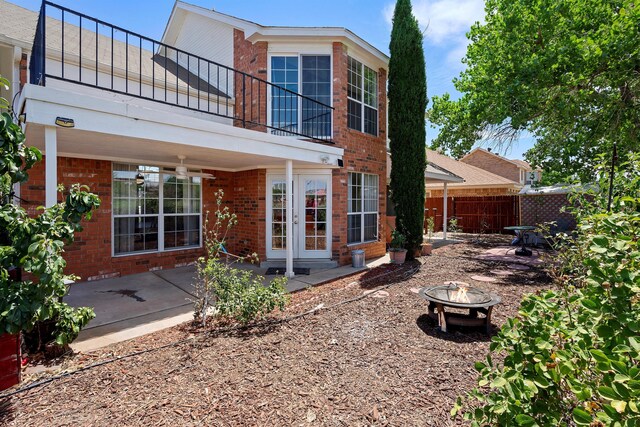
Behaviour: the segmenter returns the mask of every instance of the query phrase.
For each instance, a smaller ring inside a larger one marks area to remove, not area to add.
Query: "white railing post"
[[[293,264],[293,217],[294,213],[293,204],[293,171],[292,160],[287,160],[286,163],[286,273],[286,277],[290,278],[294,277]]]
[[[444,188],[443,197],[444,201],[443,212],[443,238],[446,242],[447,236],[447,224],[448,220],[447,216],[448,212],[447,213],[448,205],[448,191],[447,182],[444,182]]]
[[[57,187],[58,183],[57,176],[57,132],[55,127],[51,126],[46,126],[45,129],[45,204],[47,208],[57,204]]]

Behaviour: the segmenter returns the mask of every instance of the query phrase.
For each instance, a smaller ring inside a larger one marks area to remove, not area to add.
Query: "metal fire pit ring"
[[[470,326],[484,326],[486,334],[490,334],[491,326],[491,315],[493,306],[501,302],[501,298],[496,294],[484,291],[470,286],[466,283],[460,282],[449,282],[444,285],[421,288],[418,294],[424,299],[429,302],[428,311],[429,316],[438,322],[441,332],[447,332],[447,325]],[[448,298],[452,297],[453,292],[459,290],[460,287],[465,287],[469,296],[471,301],[469,303],[452,301]],[[469,313],[465,314],[446,312],[445,307],[464,309],[468,309]],[[480,313],[484,315],[483,317],[479,316]]]

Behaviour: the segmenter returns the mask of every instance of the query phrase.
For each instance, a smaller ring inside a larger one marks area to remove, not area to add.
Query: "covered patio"
[[[88,281],[128,273],[125,258],[119,255],[114,246],[105,248],[105,243],[113,242],[113,220],[112,203],[114,198],[111,165],[118,163],[156,166],[161,174],[178,176],[181,169],[190,176],[203,178],[202,188],[209,187],[211,193],[222,185],[220,175],[224,175],[227,188],[243,193],[244,203],[256,206],[245,211],[254,227],[263,227],[268,210],[263,200],[266,195],[264,176],[267,170],[281,171],[286,185],[286,227],[291,231],[294,219],[292,199],[294,170],[316,170],[328,174],[342,162],[343,150],[330,144],[322,144],[297,138],[236,127],[229,123],[220,123],[179,108],[161,107],[154,109],[154,104],[143,100],[132,100],[117,94],[105,95],[103,91],[63,83],[57,86],[26,85],[22,93],[20,103],[25,121],[25,132],[30,144],[42,150],[45,156],[42,186],[24,187],[23,198],[51,207],[59,200],[58,184],[70,185],[78,182],[90,186],[91,191],[98,192],[104,203],[97,214],[101,235],[84,244],[82,262],[90,266],[76,271]],[[247,232],[252,241],[241,248],[252,252],[263,253],[266,239],[265,231],[256,229]],[[287,233],[286,276],[293,277],[293,252],[292,235]],[[204,212],[215,209],[215,200],[200,200],[200,225],[204,222]],[[73,170],[66,170],[60,159],[76,159],[88,162]],[[163,250],[163,232],[158,232],[158,255],[169,257]],[[108,260],[117,268],[94,268]],[[196,250],[202,247],[201,239],[198,244],[186,249]],[[101,171],[93,169],[100,160],[103,167]],[[187,264],[186,259],[173,264]],[[131,258],[133,265],[140,260]],[[95,257],[89,256],[95,248]],[[69,267],[75,268],[72,260]],[[241,174],[242,180],[235,179]]]

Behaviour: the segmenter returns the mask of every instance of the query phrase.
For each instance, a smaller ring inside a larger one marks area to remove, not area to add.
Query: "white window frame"
[[[361,108],[360,130],[352,128],[348,126],[349,129],[367,134],[367,135],[378,136],[380,131],[379,102],[378,86],[379,84],[379,73],[366,65],[361,61],[352,56],[348,56],[347,63],[347,75],[350,73],[349,66],[350,61],[355,61],[361,68],[359,87],[360,87],[362,99],[356,99],[349,96],[349,91],[347,90],[347,99],[359,103]],[[375,105],[370,105],[365,102],[365,69],[367,69],[374,73],[376,77],[375,83]],[[374,109],[376,113],[376,130],[375,134],[366,132],[365,127],[365,116],[366,118],[365,109],[367,107]],[[347,114],[348,116],[349,107],[347,102]],[[349,84],[347,76],[347,87]],[[347,126],[349,122],[347,115]]]
[[[349,212],[352,199],[348,196],[347,201],[347,245],[350,246],[359,245],[367,243],[376,242],[380,240],[380,225],[379,227],[380,216],[379,212],[380,206],[380,182],[379,175],[375,174],[356,172],[348,172],[347,187],[348,195],[352,193],[350,192],[351,181],[351,175],[360,175],[362,184],[361,197],[360,199],[361,203],[359,212]],[[364,185],[365,181],[365,176],[374,176],[376,179],[376,198],[377,202],[375,211],[365,211]],[[349,230],[349,217],[360,215],[361,221],[360,240],[355,242],[348,242]],[[365,240],[365,215],[371,215],[376,214],[376,235],[374,239],[369,240]]]
[[[145,164],[145,165],[121,162],[111,162],[111,255],[115,258],[158,253],[171,252],[198,249],[203,248],[203,201],[202,197],[203,189],[203,180],[201,177],[199,198],[200,202],[198,218],[199,218],[199,241],[197,245],[186,246],[171,248],[165,248],[164,240],[165,224],[165,217],[188,216],[196,216],[196,214],[186,214],[164,213],[164,175],[174,175],[160,166]],[[159,205],[157,214],[146,214],[140,215],[120,214],[116,215],[114,212],[114,186],[113,173],[115,164],[124,164],[136,166],[157,167],[159,170],[159,186],[158,201]],[[158,216],[158,249],[120,253],[115,253],[115,218],[153,217]]]
[[[317,51],[314,50],[306,52],[278,52],[269,52],[267,60],[267,81],[272,84],[272,57],[294,57],[298,58],[298,94],[305,96],[302,92],[302,56],[328,56],[330,63],[330,101],[329,106],[333,107],[333,72],[333,54],[326,51]],[[267,97],[267,123],[272,127],[272,93],[269,87]],[[298,133],[301,133],[302,127],[302,103],[299,97],[297,116],[298,114]],[[333,108],[331,112],[331,119],[330,134],[323,137],[333,138],[334,126]],[[299,135],[290,135],[290,137],[299,138],[303,138]],[[270,129],[270,133],[275,133],[279,131],[274,129]]]

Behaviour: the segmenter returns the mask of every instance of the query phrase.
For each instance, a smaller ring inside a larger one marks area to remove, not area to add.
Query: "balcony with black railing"
[[[212,116],[216,120],[240,127],[280,135],[296,137],[331,144],[333,108],[313,99],[233,68],[185,51],[45,0],[41,8],[36,30],[30,65],[30,84],[46,86],[51,80],[98,89],[177,107]]]

